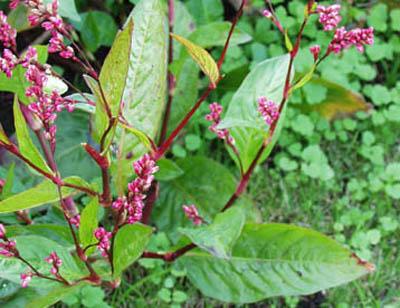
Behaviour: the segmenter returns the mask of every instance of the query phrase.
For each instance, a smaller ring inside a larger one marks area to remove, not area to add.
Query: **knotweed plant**
[[[305,3],[303,23],[297,33],[288,33],[269,1],[258,17],[270,20],[282,35],[286,44],[287,54],[263,61],[253,68],[234,95],[226,110],[217,102],[212,102],[205,119],[210,122],[209,130],[223,142],[238,167],[239,180],[230,188],[216,163],[194,157],[184,163],[172,160],[168,152],[183,133],[188,124],[224,78],[222,71],[225,58],[240,19],[248,4],[243,0],[232,21],[218,59],[214,59],[204,48],[187,38],[174,33],[175,14],[178,7],[175,0],[142,0],[136,7],[117,36],[101,70],[97,71],[88,59],[72,26],[60,16],[59,1],[27,0],[12,0],[9,9],[25,6],[28,12],[28,21],[32,27],[40,27],[50,35],[47,46],[31,46],[21,52],[16,41],[17,31],[10,26],[6,13],[0,12],[0,42],[2,46],[0,69],[4,77],[16,83],[14,105],[16,141],[0,130],[0,146],[28,166],[32,174],[42,178],[42,183],[22,193],[8,197],[0,202],[0,213],[16,213],[23,229],[0,223],[0,271],[9,273],[4,278],[14,282],[19,280],[22,288],[40,289],[34,300],[37,305],[51,305],[85,283],[118,289],[123,273],[139,259],[149,258],[172,262],[185,269],[190,280],[204,295],[228,302],[241,303],[255,302],[273,296],[308,294],[354,280],[371,271],[375,268],[331,239],[312,230],[284,224],[262,223],[255,218],[254,209],[246,200],[246,189],[256,167],[265,161],[278,139],[291,94],[309,82],[321,63],[329,56],[336,56],[353,46],[361,52],[375,40],[373,28],[364,29],[341,26],[340,5],[322,6],[311,0]],[[62,177],[56,155],[58,150],[57,136],[69,132],[57,129],[57,116],[65,110],[71,113],[79,109],[91,114],[90,139],[81,146],[98,167],[102,185],[90,183],[78,177]],[[176,98],[183,78],[173,64],[186,62],[192,65],[198,65],[210,83],[197,101],[184,103],[189,107],[183,114]],[[303,33],[314,14],[320,22],[320,31],[327,31],[332,39],[328,46],[313,45],[309,50],[314,63],[305,76],[296,76],[294,62],[302,45]],[[82,77],[93,93],[83,93],[62,77],[43,59],[47,52],[78,64],[85,72]],[[29,209],[56,202],[66,222],[57,229],[34,221]],[[152,235],[160,230],[167,232],[175,244],[175,249],[168,251],[149,251],[147,247]],[[188,192],[175,198],[170,181],[178,181]],[[198,184],[199,175],[207,177],[208,192]],[[149,27],[150,38],[143,39],[143,27]],[[77,202],[84,195],[89,202]],[[1,189],[8,184],[1,180]],[[76,93],[66,96],[68,90]]]

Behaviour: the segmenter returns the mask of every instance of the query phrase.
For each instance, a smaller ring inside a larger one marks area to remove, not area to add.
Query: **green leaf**
[[[58,13],[63,17],[69,18],[70,19],[74,21],[80,21],[80,17],[77,11],[76,5],[75,4],[75,0],[61,0],[63,1],[59,1],[59,6]],[[50,4],[54,1],[52,0],[44,0],[42,1],[46,4]]]
[[[220,259],[199,250],[189,252],[177,261],[186,268],[190,280],[204,295],[231,303],[250,303],[260,301],[266,298],[276,296],[293,296],[310,294],[346,283],[358,278],[370,272],[374,269],[373,265],[363,261],[331,239],[315,231],[290,225],[280,224],[248,224],[244,229],[233,250],[231,260]]]
[[[56,122],[59,134],[57,136],[57,149],[55,156],[58,165],[59,171],[64,177],[73,176],[78,176],[90,181],[100,176],[100,171],[97,165],[82,147],[80,144],[88,142],[88,135],[90,116],[87,114],[76,109],[73,113],[65,112],[65,111],[59,114]]]
[[[129,133],[136,137],[147,149],[151,151],[152,149],[152,147],[150,139],[145,133],[133,127],[128,126],[123,124],[121,124],[124,129]]]
[[[314,64],[308,73],[307,73],[303,76],[301,78],[296,84],[292,87],[290,92],[292,92],[303,87],[304,86],[311,80],[314,74],[316,68],[316,64]]]
[[[98,218],[99,206],[98,197],[94,197],[85,207],[81,213],[81,221],[79,229],[79,238],[81,243],[84,248],[90,245],[97,243],[97,241],[94,235],[94,232],[98,226]],[[92,247],[87,250],[86,253],[88,255],[92,254],[97,247]]]
[[[291,52],[293,49],[293,45],[288,34],[287,29],[285,32],[285,45],[288,52]]]
[[[190,238],[197,246],[207,251],[218,258],[230,259],[233,246],[241,234],[245,221],[245,214],[243,208],[235,206],[223,213],[217,214],[212,224],[195,228],[180,228],[179,231]]]
[[[186,4],[190,12],[196,20],[196,24],[200,25],[207,24],[214,21],[222,20],[224,11],[223,5],[221,1],[209,0],[189,0]]]
[[[64,286],[56,287],[46,294],[35,299],[29,303],[29,307],[36,308],[49,307],[57,303],[63,299],[64,298],[74,293],[79,289],[82,288],[83,283],[81,283],[76,285],[70,286]]]
[[[161,126],[166,102],[168,53],[168,25],[165,0],[142,0],[135,7],[128,20],[133,20],[135,26],[132,35],[133,39],[131,48],[128,73],[123,96],[124,107],[123,114],[131,126],[141,131],[154,140]],[[123,191],[127,184],[127,179],[131,172],[129,166],[133,160],[147,151],[135,135],[128,134],[121,129],[117,129],[116,136],[121,154],[117,163],[116,178],[118,191]],[[136,154],[130,159],[125,158],[130,152]]]
[[[195,62],[199,65],[201,69],[210,79],[211,83],[215,84],[218,80],[220,76],[218,67],[216,63],[209,53],[205,49],[180,36],[175,34],[171,34],[173,38],[183,45],[186,49]]]
[[[184,172],[175,162],[169,159],[162,159],[158,160],[157,165],[159,166],[159,170],[155,175],[156,180],[161,181],[169,181],[174,179],[182,175]]]
[[[10,11],[8,15],[8,23],[15,29],[19,32],[27,30],[31,28],[31,26],[28,20],[28,9],[25,5],[21,4],[22,5],[18,5],[16,9]]]
[[[213,22],[200,27],[193,32],[188,38],[191,42],[204,48],[208,48],[216,46],[224,46],[226,42],[231,26],[231,22]],[[235,28],[230,41],[230,46],[233,46],[246,43],[252,40],[252,37],[245,32],[239,28]]]
[[[182,209],[182,205],[186,205],[195,204],[199,211],[201,216],[207,221],[211,221],[216,214],[222,209],[235,191],[237,183],[237,181],[230,171],[223,165],[206,157],[196,156],[182,159],[176,161],[179,168],[183,171],[182,175],[170,181],[160,183],[160,195],[154,207],[152,219],[156,224],[160,231],[175,233],[178,227],[184,227],[193,225],[186,217]],[[242,206],[246,208],[246,214],[252,217],[254,212],[252,203],[245,200],[239,200],[235,206]]]
[[[59,201],[59,195],[57,190],[57,186],[50,180],[45,180],[45,181],[36,186],[32,188],[10,197],[4,200],[0,201],[0,213],[10,213],[22,210],[38,207],[47,204]],[[62,187],[62,194],[64,198],[76,194],[77,192],[76,190],[68,187]],[[82,185],[81,179],[76,177],[71,177],[64,179],[64,181],[73,184],[77,184]]]
[[[289,55],[286,55],[278,57],[272,58],[258,64],[247,76],[233,97],[229,105],[226,115],[218,128],[228,128],[234,138],[245,170],[249,167],[265,139],[269,128],[258,111],[258,105],[257,101],[259,97],[264,96],[278,104],[282,101],[284,86],[286,79],[290,57]],[[284,122],[286,111],[286,104],[279,121],[273,138],[261,159],[260,163],[267,158],[269,154],[272,150],[278,138]],[[231,155],[235,160],[235,155],[231,153]]]
[[[309,84],[310,85],[316,85],[325,87],[327,90],[325,99],[321,103],[315,104],[294,104],[293,106],[305,113],[317,112],[329,121],[344,115],[351,115],[357,112],[370,110],[370,105],[365,101],[364,97],[357,93],[346,88],[339,84],[320,78],[313,77]]]
[[[106,58],[99,76],[100,84],[103,90],[108,105],[113,115],[117,116],[120,110],[120,106],[122,102],[123,93],[126,86],[129,68],[131,48],[133,39],[133,31],[134,25],[132,20],[130,20],[125,28],[117,35],[110,52],[109,53]]]
[[[12,239],[17,242],[17,247],[22,256],[29,262],[39,271],[43,273],[50,274],[51,265],[48,264],[44,259],[50,255],[54,251],[62,259],[63,263],[60,269],[60,274],[69,281],[77,279],[87,274],[87,270],[82,270],[77,264],[75,260],[67,249],[56,242],[41,236],[31,235],[19,236]],[[27,265],[16,259],[11,259],[9,260],[0,258],[0,275],[1,277],[13,282],[20,283],[20,274],[28,270]],[[49,286],[54,285],[54,282],[46,281],[37,278],[33,278],[30,285],[34,287],[37,286]]]
[[[125,269],[141,256],[147,245],[150,239],[152,232],[152,228],[148,226],[140,224],[136,224],[132,225],[127,225],[120,230],[116,235],[114,244],[113,248],[114,260],[114,276],[116,277],[120,276]]]
[[[89,51],[94,52],[101,46],[111,46],[114,38],[118,30],[118,28],[112,16],[104,12],[98,11],[90,11],[81,15],[83,20],[81,31],[81,36],[82,40]]]
[[[22,155],[39,168],[49,173],[53,173],[52,171],[34,144],[30,136],[27,124],[25,119],[21,111],[17,96],[15,96],[14,103],[14,109],[13,107],[14,115],[14,123],[18,142],[18,146],[20,151]]]
[[[6,145],[9,145],[11,143],[3,129],[2,125],[0,123],[0,142],[1,142]]]

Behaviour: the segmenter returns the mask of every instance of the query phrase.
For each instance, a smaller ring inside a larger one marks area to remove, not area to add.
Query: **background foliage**
[[[255,203],[259,211],[253,215],[271,222],[288,222],[302,226],[308,226],[332,236],[364,258],[373,261],[377,266],[377,271],[363,280],[327,292],[304,298],[293,297],[271,300],[260,305],[270,304],[281,307],[307,307],[311,304],[340,307],[362,306],[395,307],[400,304],[399,212],[400,198],[400,145],[398,136],[400,117],[400,36],[400,8],[395,1],[342,1],[346,24],[365,24],[375,27],[377,42],[362,55],[352,49],[339,58],[331,57],[321,66],[318,76],[292,98],[286,115],[287,119],[278,146],[265,164],[258,168],[243,203]],[[64,302],[71,307],[121,307],[130,303],[136,306],[153,305],[177,307],[183,304],[188,306],[219,305],[216,301],[205,298],[194,288],[178,265],[166,265],[156,260],[141,260],[139,265],[125,275],[120,288],[111,293],[89,286],[75,290]],[[234,179],[236,169],[222,145],[207,129],[208,125],[204,118],[208,108],[206,103],[173,149],[171,158],[179,158],[179,163],[166,175],[175,177],[162,192],[153,219],[162,219],[158,225],[163,232],[169,230],[173,219],[185,219],[169,216],[183,192],[194,197],[207,209],[211,209],[212,199],[202,199],[205,192],[210,194],[207,182],[185,158],[190,154],[224,163],[225,168],[211,161],[203,164],[210,167],[209,177],[227,173]],[[268,20],[259,15],[265,3],[261,0],[253,0],[239,24],[239,31],[228,53],[224,71],[225,77],[208,102],[218,101],[227,106],[246,74],[261,61],[285,53],[285,48],[281,36]],[[66,17],[70,18],[90,56],[101,64],[127,14],[138,1],[92,1],[76,0],[76,10],[73,1],[62,1]],[[228,26],[224,21],[232,17],[234,2],[210,0],[188,0],[177,3],[176,33],[208,48],[215,57],[220,53]],[[67,176],[78,173],[89,181],[99,177],[93,164],[78,145],[77,139],[86,140],[85,113],[77,112],[72,115],[61,116],[58,121],[59,130],[69,131],[59,137],[59,148],[67,149],[59,154],[63,175]],[[199,70],[176,45],[177,61],[171,66],[178,79],[184,80],[177,89],[176,105],[185,106],[184,102],[192,102],[207,84],[207,79],[199,77]],[[304,1],[277,1],[277,14],[289,30],[289,34],[299,27],[302,18]],[[11,191],[4,190],[2,198],[8,193],[21,191],[34,184],[28,173],[18,164]],[[314,24],[306,29],[305,36],[310,45],[322,42],[329,43],[329,37]],[[85,91],[85,87],[79,77],[79,68],[55,62],[61,72]],[[0,293],[0,299],[12,304],[19,286],[4,279]],[[167,250],[176,243],[162,232],[151,240],[149,249]],[[305,45],[296,65],[297,72],[306,72],[313,62]],[[228,196],[234,184],[227,175],[216,193]],[[55,207],[40,219],[45,222],[61,221],[61,214]],[[198,176],[198,187],[185,187],[185,176]],[[0,169],[0,177],[6,179],[14,165],[6,163]],[[186,111],[174,109],[172,123],[176,123]],[[3,214],[0,220],[16,223],[14,216]],[[36,33],[26,30],[24,37],[28,44]],[[26,28],[16,13],[15,19],[21,30]],[[83,198],[82,205],[90,202]]]

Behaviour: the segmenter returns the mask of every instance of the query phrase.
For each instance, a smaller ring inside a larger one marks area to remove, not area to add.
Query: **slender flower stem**
[[[18,254],[19,255],[15,256],[16,258],[28,266],[34,273],[37,277],[49,280],[58,282],[66,285],[70,285],[70,283],[66,280],[64,278],[60,277],[61,279],[54,278],[49,276],[47,276],[41,273],[29,262],[21,256]]]
[[[168,124],[169,122],[172,104],[176,83],[175,78],[170,69],[168,69],[167,77],[168,81],[168,99],[165,114],[163,121],[162,128],[159,141],[159,144],[162,144],[165,140],[168,128]],[[168,9],[169,29],[169,33],[172,34],[174,29],[175,13],[175,7],[174,0],[168,0]],[[168,64],[168,68],[171,65],[174,59],[173,48],[173,39],[171,35],[169,37]]]
[[[161,158],[166,152],[170,147],[175,139],[191,119],[195,113],[199,108],[203,102],[207,99],[211,92],[215,90],[217,86],[221,79],[221,78],[214,83],[210,83],[208,87],[200,98],[195,104],[189,112],[179,124],[178,126],[158,149],[154,156],[154,159],[157,160]],[[228,37],[226,41],[221,55],[218,61],[218,68],[221,69],[223,63],[234,31],[241,15],[242,15],[244,7],[248,0],[242,0],[242,3],[237,13],[237,14],[232,22],[230,31]]]

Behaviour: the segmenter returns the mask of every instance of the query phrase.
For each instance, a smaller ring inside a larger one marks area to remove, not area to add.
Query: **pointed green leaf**
[[[272,58],[258,64],[249,74],[242,83],[230,102],[226,115],[218,128],[228,128],[234,138],[245,170],[249,167],[256,155],[266,137],[269,129],[258,110],[258,98],[264,96],[278,104],[282,101],[285,82],[287,74],[290,56],[288,55]],[[266,158],[277,140],[281,127],[283,126],[285,110],[283,110],[283,114],[279,120],[275,136],[268,149],[260,161],[260,163]],[[234,155],[231,156],[235,159]]]
[[[43,205],[59,201],[59,195],[57,190],[57,186],[50,180],[46,180],[38,185],[32,188],[10,197],[4,200],[0,201],[0,213],[10,213],[18,211],[37,207]],[[71,196],[79,192],[74,189],[63,186],[62,191],[63,197]],[[64,182],[81,185],[83,184],[82,180],[76,177],[64,178]]]
[[[135,26],[132,35],[133,39],[129,54],[130,58],[127,78],[123,96],[124,107],[123,115],[130,125],[141,131],[154,140],[160,129],[166,104],[167,92],[168,40],[168,26],[166,1],[161,0],[142,0],[135,7],[128,19],[133,21]],[[135,136],[120,128],[115,134],[118,141],[120,155],[117,163],[114,167],[116,185],[120,193],[125,189],[131,172],[130,168],[132,160],[148,151]]]
[[[0,123],[0,142],[6,145],[9,145],[11,143],[3,129],[2,125]]]
[[[195,62],[199,65],[202,70],[210,79],[211,83],[215,84],[218,80],[220,76],[218,67],[216,63],[209,53],[205,49],[180,36],[175,34],[171,34],[173,38],[183,45],[186,49]]]
[[[231,256],[231,252],[234,245],[241,233],[245,222],[245,213],[243,208],[235,206],[223,213],[217,214],[212,224],[195,228],[180,228],[180,232],[188,237],[199,247],[207,251],[218,258],[229,259]]]
[[[147,245],[150,239],[152,232],[152,228],[148,226],[140,224],[135,224],[133,225],[127,225],[120,230],[116,235],[114,244],[113,249],[114,261],[114,276],[116,277],[120,276],[123,271],[136,260],[141,256]]]
[[[184,172],[175,162],[169,159],[159,159],[157,163],[159,170],[155,175],[156,180],[161,181],[169,181],[174,179],[182,175]]]
[[[314,72],[316,68],[316,64],[314,64],[308,73],[307,73],[303,76],[301,78],[291,89],[290,92],[292,92],[303,87],[304,86],[311,80],[314,74]]]
[[[73,294],[84,285],[84,283],[80,283],[72,286],[62,286],[56,287],[49,292],[41,296],[39,296],[29,303],[29,307],[34,308],[38,308],[49,307],[59,302],[60,301],[64,298],[71,294]]]
[[[310,294],[346,283],[365,275],[374,269],[373,265],[361,260],[350,251],[340,245],[333,240],[315,231],[290,225],[280,224],[250,224],[245,227],[232,252],[232,258],[228,260],[220,259],[199,250],[188,252],[179,261],[186,269],[190,280],[204,295],[231,303],[250,303],[260,301],[266,298],[276,296],[293,296]]]
[[[99,76],[100,84],[105,96],[107,103],[110,108],[111,112],[114,116],[117,116],[119,112],[123,94],[126,84],[127,76],[129,68],[130,55],[133,37],[132,38],[134,25],[132,19],[131,19],[123,30],[118,33],[110,51],[105,60]]]
[[[19,104],[18,99],[15,95],[14,104],[14,121],[18,144],[19,149],[22,155],[25,157],[35,165],[41,169],[49,173],[52,173],[52,171],[44,159],[39,151],[34,144],[30,136],[27,124],[25,119],[22,113]]]
[[[98,243],[94,235],[94,232],[98,226],[98,218],[99,206],[98,197],[94,197],[85,207],[81,213],[81,217],[79,231],[79,238],[83,248],[93,244]],[[86,252],[87,256],[91,254],[95,251],[96,247],[90,247]]]

